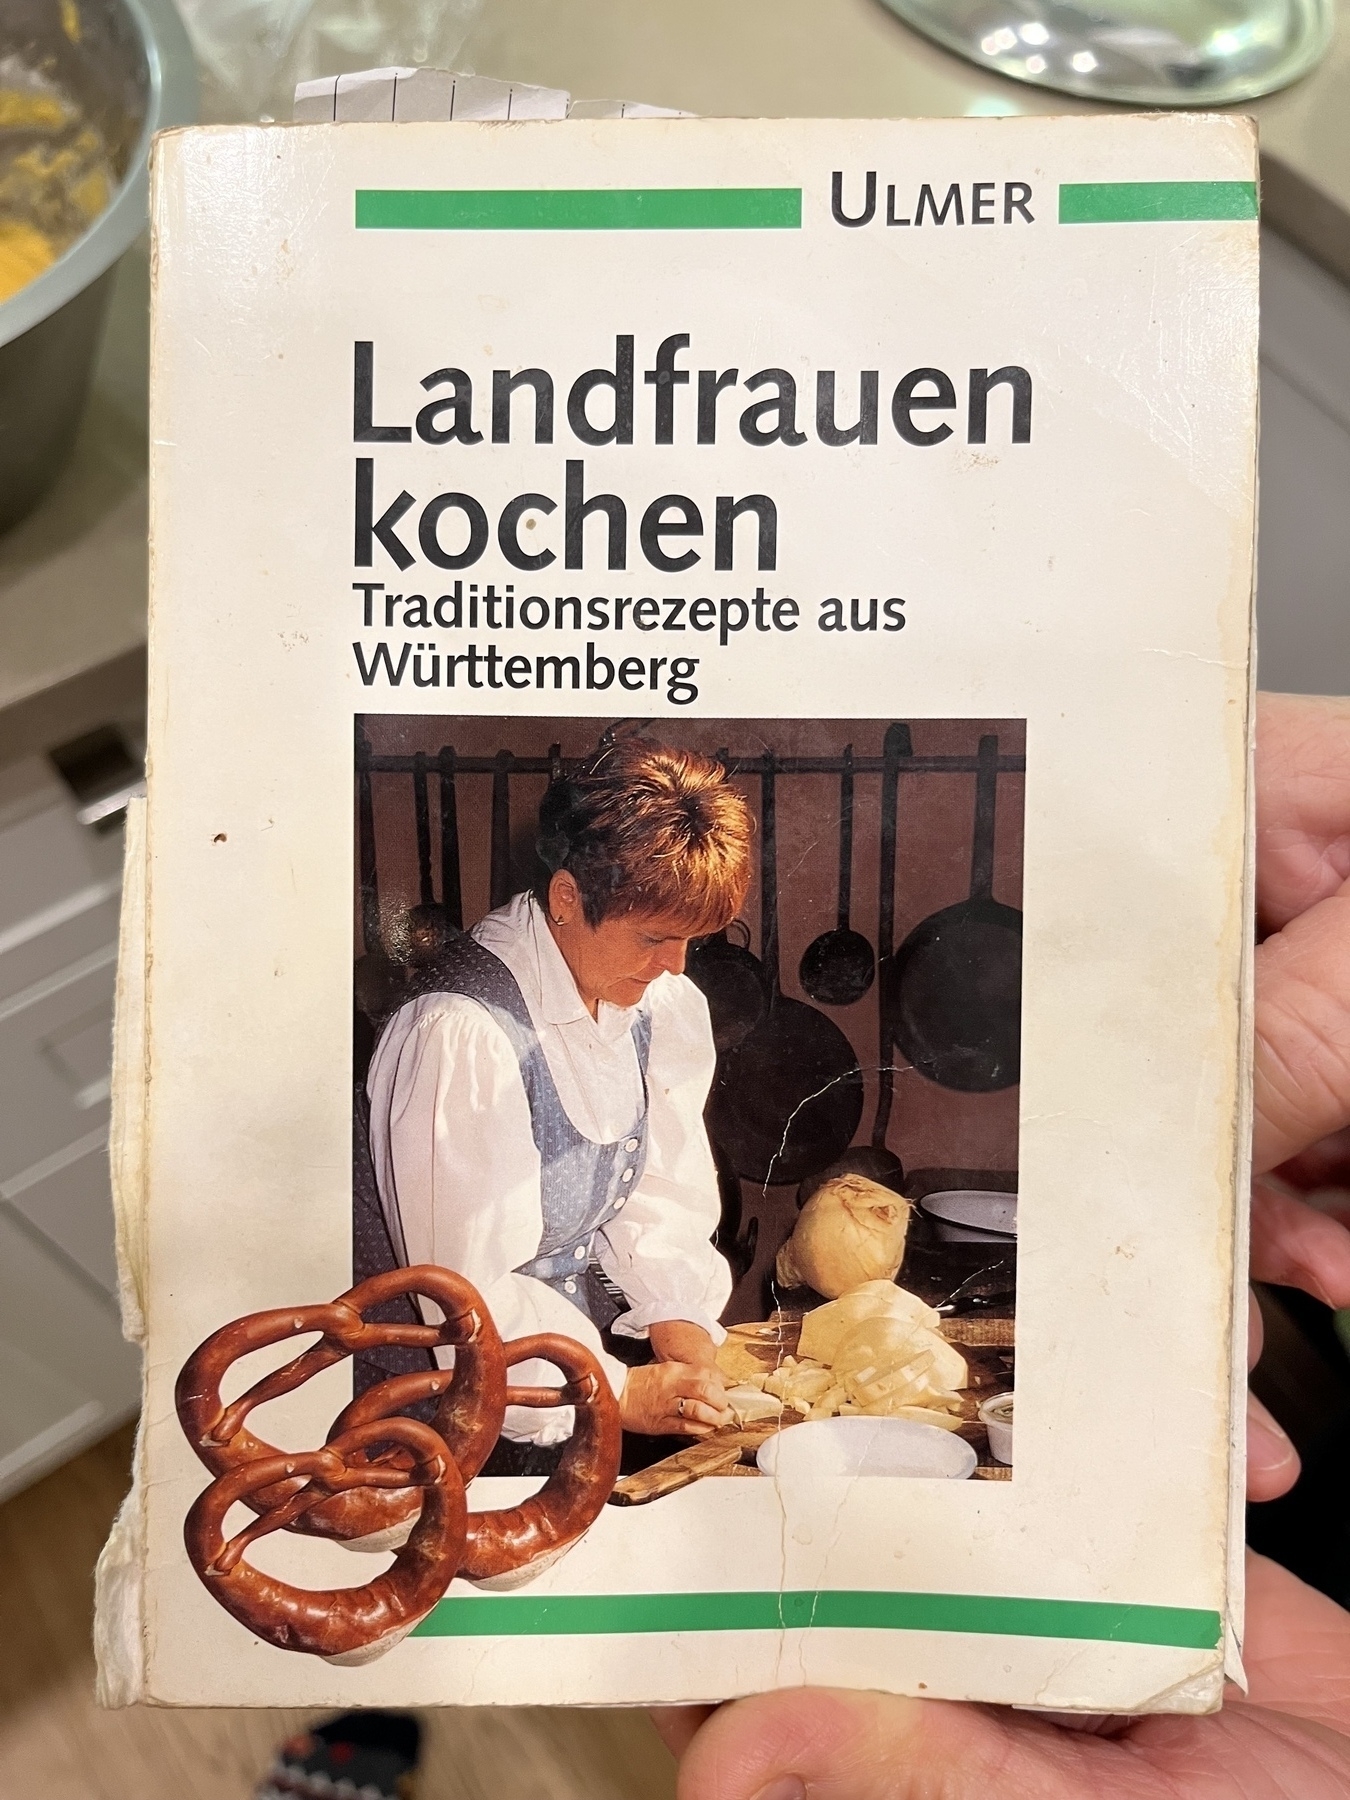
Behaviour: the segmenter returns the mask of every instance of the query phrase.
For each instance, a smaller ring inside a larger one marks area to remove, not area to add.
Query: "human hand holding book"
[[[655,1714],[659,1730],[682,1759],[679,1800],[899,1800],[940,1791],[947,1800],[996,1791],[1065,1800],[1092,1793],[1104,1800],[1194,1800],[1223,1791],[1269,1800],[1291,1793],[1331,1800],[1350,1784],[1350,1614],[1273,1562],[1249,1554],[1245,1662],[1249,1691],[1209,1717],[1051,1720],[1031,1713],[838,1690],[782,1690],[718,1708],[671,1708]],[[1350,1214],[1333,1197],[1310,1202],[1302,1193],[1330,1186],[1344,1161],[1320,1147],[1350,1125],[1350,701],[1267,694],[1258,703],[1256,761],[1258,918],[1252,1274],[1259,1279],[1298,1287],[1333,1306],[1350,1306]],[[1248,1425],[1248,1494],[1254,1500],[1273,1499],[1293,1486],[1300,1467],[1294,1447],[1260,1402],[1250,1398]],[[1252,1361],[1260,1354],[1259,1320],[1253,1318]]]

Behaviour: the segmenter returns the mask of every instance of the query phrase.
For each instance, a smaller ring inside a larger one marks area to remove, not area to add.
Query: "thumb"
[[[677,1800],[937,1800],[1078,1800],[1100,1787],[1099,1757],[1109,1749],[1101,1740],[1066,1731],[1024,1715],[1006,1715],[978,1706],[831,1689],[785,1689],[722,1706],[696,1735],[681,1764]]]
[[[1256,1010],[1254,1166],[1258,1175],[1350,1123],[1350,884],[1317,903],[1263,942],[1256,951]]]
[[[1250,1704],[1309,1719],[1342,1734],[1350,1733],[1350,1613],[1273,1562],[1249,1552],[1247,1559],[1247,1636],[1243,1651]]]

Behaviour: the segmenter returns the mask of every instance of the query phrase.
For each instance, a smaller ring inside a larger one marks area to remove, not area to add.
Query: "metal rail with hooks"
[[[519,756],[504,748],[491,755],[461,755],[449,744],[432,753],[376,754],[359,720],[356,727],[356,764],[358,788],[358,846],[362,933],[367,951],[383,947],[371,777],[375,775],[404,775],[412,778],[422,904],[434,900],[430,871],[430,829],[429,776],[439,776],[441,827],[442,898],[456,926],[462,927],[459,845],[455,780],[459,775],[485,775],[494,778],[492,867],[504,876],[509,858],[509,844],[502,842],[508,813],[506,797],[511,775],[557,777],[583,765],[590,757],[564,757],[557,743],[544,755]],[[853,775],[978,775],[982,765],[979,755],[917,755],[910,748],[909,727],[896,723],[889,728],[902,745],[894,767],[882,756],[852,756]],[[841,755],[772,757],[774,776],[840,776],[846,765]],[[768,763],[762,752],[740,757],[724,747],[714,753],[733,777],[761,779]],[[997,755],[994,766],[998,775],[1023,774],[1027,765],[1024,755]],[[882,954],[890,950],[890,892],[882,900]],[[883,862],[894,866],[894,841],[882,845]],[[505,900],[494,878],[493,907]]]

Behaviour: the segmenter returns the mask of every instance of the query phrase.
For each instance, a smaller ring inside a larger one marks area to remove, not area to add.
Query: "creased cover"
[[[121,1237],[148,1332],[141,1559],[146,1696],[172,1704],[643,1704],[818,1682],[1086,1712],[1208,1711],[1239,1667],[1240,1271],[1250,1055],[1249,717],[1256,368],[1256,149],[1246,121],[1197,117],[932,121],[593,120],[210,129],[169,135],[156,150],[151,714],[146,1019],[155,1107],[138,1186],[131,1119],[145,1116],[119,1022]]]
[[[1246,1506],[1246,1451],[1249,1291],[1251,1148],[1254,1099],[1253,1068],[1255,1041],[1254,957],[1256,908],[1255,719],[1257,673],[1255,591],[1253,586],[1249,669],[1246,851],[1243,866],[1244,913],[1253,924],[1244,941],[1240,974],[1241,1024],[1238,1106],[1235,1122],[1236,1167],[1235,1182],[1233,1305],[1231,1333],[1231,1433],[1229,1543],[1229,1602],[1226,1616],[1225,1675],[1245,1692],[1247,1683],[1242,1661],[1245,1618]],[[1257,560],[1253,541],[1253,568]]]
[[[113,1047],[113,1090],[115,1098],[110,1133],[110,1159],[116,1238],[119,1296],[124,1335],[132,1342],[145,1342],[145,1136],[147,1120],[148,1078],[145,1021],[146,954],[146,801],[138,796],[127,803]]]
[[[130,1341],[145,1344],[145,1138],[148,1091],[145,1022],[146,929],[145,855],[146,851],[146,801],[139,797],[129,800],[126,817],[113,1054],[113,1103],[110,1150],[122,1331]],[[114,1706],[130,1704],[141,1698],[144,1676],[143,1601],[143,1436],[138,1430],[131,1489],[122,1505],[96,1569],[95,1643],[100,1704]]]

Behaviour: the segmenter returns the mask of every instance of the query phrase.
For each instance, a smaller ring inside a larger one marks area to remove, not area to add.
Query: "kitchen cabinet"
[[[106,1132],[109,1079],[108,1049],[112,1019],[115,944],[103,944],[78,961],[7,997],[9,1014],[0,1033],[0,1092],[4,1093],[5,1128],[0,1150],[0,1189],[11,1199],[15,1180],[29,1187],[42,1178],[38,1171],[55,1173],[67,1151],[96,1131]]]
[[[132,1413],[139,1397],[139,1354],[121,1338],[117,1314],[113,1223],[107,1161],[110,1063],[121,853],[120,831],[97,832],[78,823],[73,799],[45,761],[32,757],[0,771],[0,1497],[26,1484]]]
[[[139,1396],[139,1355],[121,1336],[114,1303],[42,1234],[23,1228],[7,1206],[0,1209],[0,1499],[22,1487],[100,1437],[135,1411]]]

